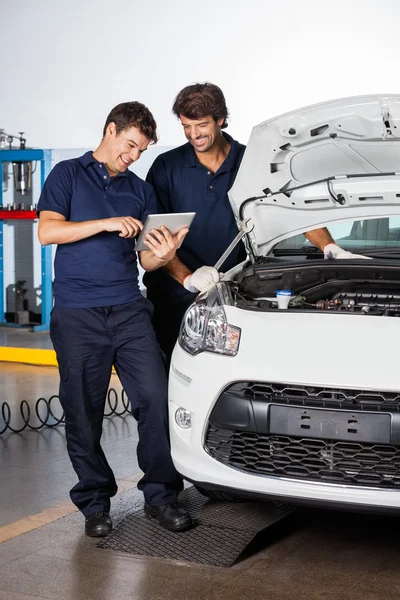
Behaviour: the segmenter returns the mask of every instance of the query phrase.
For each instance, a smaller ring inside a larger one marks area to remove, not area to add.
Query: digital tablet
[[[145,236],[153,229],[160,230],[161,226],[163,225],[169,230],[172,235],[176,235],[180,230],[187,227],[189,228],[196,214],[195,212],[190,212],[186,213],[176,213],[156,214],[152,214],[148,216],[144,224],[144,226],[136,242],[135,251],[149,250],[144,240]]]

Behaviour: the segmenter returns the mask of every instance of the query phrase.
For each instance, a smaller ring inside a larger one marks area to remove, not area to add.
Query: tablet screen
[[[160,229],[163,224],[170,232],[174,236],[181,230],[186,227],[189,228],[195,216],[196,212],[189,212],[187,213],[177,213],[155,214],[149,215],[146,220],[143,228],[137,240],[135,247],[135,251],[149,250],[144,241],[145,236],[153,229],[161,230]]]

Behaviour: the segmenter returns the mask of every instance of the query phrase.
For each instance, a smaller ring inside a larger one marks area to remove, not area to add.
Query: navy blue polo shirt
[[[199,162],[192,146],[188,143],[158,156],[155,160],[147,176],[147,180],[153,187],[156,193],[159,213],[197,212],[195,218],[181,247],[176,253],[179,258],[192,272],[204,265],[214,265],[237,234],[238,230],[233,212],[227,194],[234,182],[246,147],[231,138],[228,134],[222,133],[230,143],[230,150],[227,157],[216,173],[210,171]],[[148,289],[174,295],[189,293],[162,269],[145,274],[144,281]],[[228,270],[246,258],[246,254],[243,243],[239,244],[222,266],[221,273]]]
[[[138,282],[137,258],[134,249],[135,240],[118,237],[120,232],[103,232],[91,237],[72,243],[58,245],[55,260],[55,278],[53,290],[56,305],[65,308],[83,308],[107,306],[126,303],[141,298]],[[67,221],[80,222],[122,216],[130,216],[144,222],[148,214],[157,212],[156,198],[152,187],[128,170],[111,179],[104,163],[98,162],[90,151],[79,158],[63,161],[57,164],[50,173],[43,188],[38,205],[38,212],[45,210],[57,212],[64,216]]]

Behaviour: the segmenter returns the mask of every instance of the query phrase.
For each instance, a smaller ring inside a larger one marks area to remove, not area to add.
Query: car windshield
[[[398,250],[400,254],[400,216],[375,219],[355,221],[331,225],[328,228],[332,237],[343,249],[355,252],[360,252],[378,249],[383,251]],[[274,249],[274,252],[282,250],[285,254],[292,250],[296,252],[303,252],[311,251],[313,247],[304,235],[300,234],[287,239],[277,244]]]

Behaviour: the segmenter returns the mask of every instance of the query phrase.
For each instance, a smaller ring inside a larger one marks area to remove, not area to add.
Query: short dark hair
[[[175,99],[172,110],[177,117],[181,115],[189,119],[200,119],[210,114],[216,122],[223,117],[224,121],[221,127],[223,129],[228,126],[227,121],[229,114],[223,92],[219,87],[209,82],[197,83],[186,87],[180,91]]]
[[[157,124],[150,110],[143,104],[136,101],[120,103],[112,109],[106,120],[103,131],[103,137],[105,136],[108,125],[112,122],[116,124],[116,133],[118,134],[122,131],[129,129],[131,127],[135,127],[153,143],[157,143]]]

